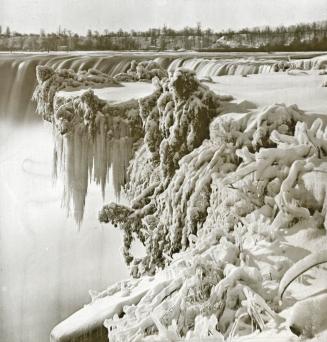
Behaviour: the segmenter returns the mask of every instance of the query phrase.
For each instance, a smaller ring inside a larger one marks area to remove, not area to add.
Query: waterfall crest
[[[66,69],[71,69],[75,72],[92,69],[96,69],[112,77],[120,73],[126,72],[130,66],[132,60],[141,61],[149,58],[145,56],[117,54],[95,55],[41,55],[6,55],[0,58],[0,77],[2,81],[0,85],[0,117],[22,122],[27,122],[39,120],[35,114],[35,105],[31,100],[33,92],[37,84],[35,69],[37,65],[44,65],[52,68],[56,71]],[[155,60],[157,63],[166,67],[168,63],[167,58],[160,57]]]
[[[198,77],[212,77],[232,75],[246,76],[252,74],[259,74],[280,71],[284,71],[288,69],[299,69],[306,70],[323,68],[325,62],[318,57],[310,59],[296,59],[292,60],[288,59],[273,59],[265,58],[261,59],[247,58],[238,59],[206,58],[188,58],[182,57],[174,60],[168,67],[168,72],[172,72],[180,67],[187,68],[195,71]]]

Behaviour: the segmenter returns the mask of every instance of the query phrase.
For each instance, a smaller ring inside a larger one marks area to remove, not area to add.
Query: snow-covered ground
[[[311,71],[285,72],[269,73],[250,75],[246,77],[238,76],[224,76],[212,78],[217,83],[207,83],[209,87],[219,94],[228,94],[232,95],[239,100],[243,99],[254,102],[259,107],[265,106],[277,103],[285,103],[286,105],[297,104],[299,108],[309,112],[327,114],[327,105],[326,101],[327,95],[327,88],[321,86],[326,76],[320,75],[318,70],[309,70]]]
[[[122,102],[127,101],[133,99],[138,99],[151,94],[153,91],[153,86],[150,81],[149,83],[145,82],[126,83],[122,82],[122,87],[112,87],[94,88],[94,92],[96,96],[97,96],[101,99],[114,103]],[[63,90],[58,92],[58,96],[64,96],[62,97],[71,96],[77,96],[82,94],[86,89],[81,89],[79,90],[67,91]]]

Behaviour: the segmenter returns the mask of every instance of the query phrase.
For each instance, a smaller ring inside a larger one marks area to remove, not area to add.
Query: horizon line
[[[204,32],[208,30],[211,30],[213,34],[233,32],[238,33],[241,31],[246,30],[264,29],[267,28],[272,29],[276,29],[281,27],[288,28],[295,26],[327,23],[327,20],[316,20],[308,22],[310,21],[297,22],[293,24],[266,25],[254,26],[249,27],[249,26],[236,29],[230,28],[215,31],[212,27],[202,26],[202,22],[198,22],[193,26],[185,26],[179,29],[163,24],[162,26],[154,27],[150,27],[144,30],[126,29],[120,28],[117,30],[112,30],[105,28],[100,31],[95,29],[90,28],[86,28],[86,33],[79,33],[70,29],[59,24],[57,31],[48,31],[42,27],[39,28],[39,32],[32,32],[12,30],[9,25],[3,26],[0,22],[1,34],[3,36],[8,27],[11,34],[40,35],[42,30],[46,34],[60,34],[63,32],[71,32],[80,36],[87,36],[87,33],[90,29],[92,33],[97,32],[101,35],[107,31],[110,33],[117,33],[122,31],[124,33],[132,33],[133,31],[137,33],[144,33],[153,30],[161,30],[165,28],[178,32],[182,31],[186,29],[197,29],[199,23],[201,28],[201,32]]]

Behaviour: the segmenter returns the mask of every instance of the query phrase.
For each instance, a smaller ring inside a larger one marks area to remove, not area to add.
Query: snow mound
[[[298,336],[311,339],[321,332],[327,325],[327,294],[322,294],[296,303],[292,309],[291,315],[288,319],[288,325],[293,333]]]

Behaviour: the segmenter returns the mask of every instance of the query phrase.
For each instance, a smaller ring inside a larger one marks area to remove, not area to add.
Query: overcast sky
[[[152,27],[161,27],[165,24],[171,27],[179,29],[185,26],[195,26],[197,22],[201,22],[202,26],[218,30],[269,25],[276,26],[281,24],[286,25],[302,22],[327,19],[327,0],[0,0],[0,24],[4,29],[7,25],[14,30],[21,32],[39,32],[40,28],[44,28],[48,32],[57,31],[59,25],[75,32],[85,34],[88,28],[102,32],[104,29],[115,30],[121,28],[125,30],[143,30]]]

